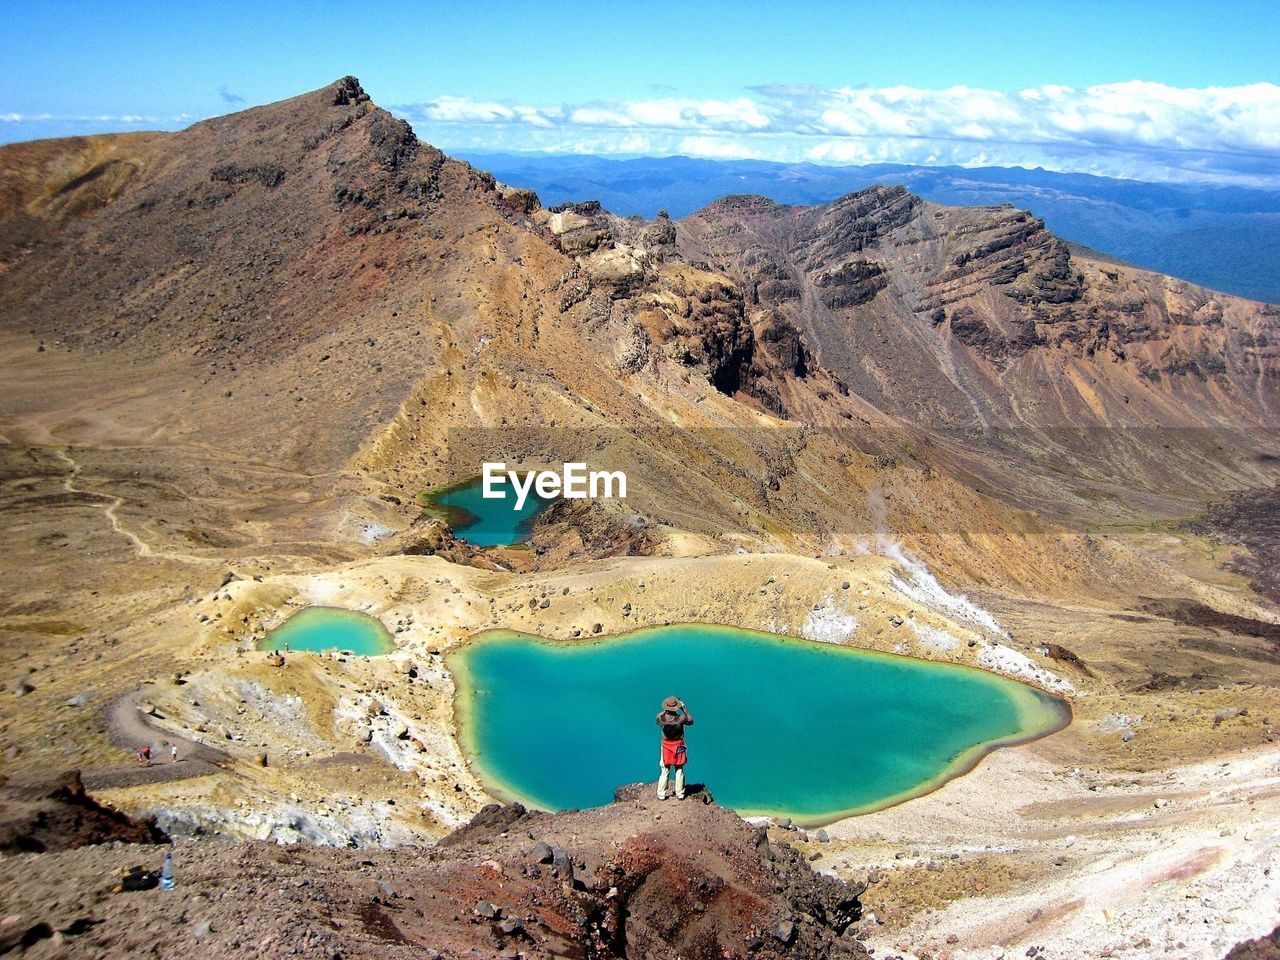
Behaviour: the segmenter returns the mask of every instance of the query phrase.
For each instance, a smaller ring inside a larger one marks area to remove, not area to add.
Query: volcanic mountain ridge
[[[1111,890],[1117,929],[1136,944],[1156,922],[1185,939],[1258,931],[1259,870],[1270,846],[1219,836],[1218,821],[1265,817],[1276,612],[1224,566],[1234,547],[1177,526],[1211,499],[1274,484],[1275,310],[1069,249],[1026,214],[1006,208],[943,208],[883,187],[808,209],[731,197],[679,221],[616,218],[593,203],[544,210],[535,196],[442,155],[345,78],[317,92],[165,134],[76,139],[0,148],[0,362],[12,372],[0,394],[5,542],[3,771],[77,767],[104,802],[159,816],[173,832],[379,846],[441,836],[491,801],[458,748],[445,652],[478,631],[500,626],[567,640],[671,622],[720,622],[1003,670],[1071,693],[1076,722],[1050,740],[997,754],[938,794],[834,828],[832,846],[813,850],[843,876],[872,863],[898,877],[877,893],[886,936],[927,944],[955,889],[984,887],[982,914],[947,913],[975,942],[1018,942],[1050,928],[1089,943],[1098,890]],[[482,459],[532,465],[578,460],[629,473],[629,499],[549,512],[525,551],[470,550],[421,515],[418,493],[475,472]],[[277,668],[253,654],[258,639],[297,606],[328,603],[372,611],[396,632],[397,653],[384,658],[296,657]],[[202,764],[151,772],[132,765],[129,745],[152,729],[204,751]],[[1181,923],[1182,893],[1163,895],[1173,874],[1235,906],[1208,932]],[[1179,788],[1169,812],[1150,796]],[[947,832],[922,838],[920,815]]]

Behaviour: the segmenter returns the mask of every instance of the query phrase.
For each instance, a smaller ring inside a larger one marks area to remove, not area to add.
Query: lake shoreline
[[[529,792],[521,789],[487,762],[477,740],[475,679],[466,654],[487,640],[520,640],[552,650],[581,650],[639,642],[678,629],[712,630],[817,652],[843,653],[861,659],[899,665],[905,663],[972,674],[1003,683],[1002,692],[1009,693],[1022,730],[975,744],[950,759],[935,775],[904,790],[890,793],[869,802],[817,812],[792,810],[784,806],[731,805],[742,817],[788,818],[803,827],[827,826],[846,819],[879,811],[934,792],[956,778],[969,774],[992,752],[1041,740],[1068,727],[1074,718],[1069,701],[1058,694],[975,665],[932,660],[845,644],[828,643],[714,622],[644,626],[630,631],[566,640],[501,628],[477,632],[451,651],[445,661],[454,681],[453,727],[468,767],[487,792],[506,802],[518,802],[535,809],[556,809]],[[715,796],[715,783],[706,784]]]

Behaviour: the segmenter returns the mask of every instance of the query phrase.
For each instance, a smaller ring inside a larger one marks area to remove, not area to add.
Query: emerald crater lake
[[[1063,700],[1022,683],[982,670],[714,625],[656,627],[587,642],[554,641],[510,631],[490,631],[477,636],[448,657],[457,685],[457,710],[462,746],[484,786],[495,795],[551,811],[607,804],[620,784],[658,779],[660,732],[654,719],[665,696],[681,696],[697,722],[687,730],[689,783],[704,783],[718,802],[745,815],[789,816],[807,826],[877,809],[925,792],[974,766],[989,750],[1050,734],[1070,722],[1070,709]]]
[[[509,484],[499,485],[496,490],[502,497],[484,498],[482,478],[477,476],[424,494],[422,498],[428,512],[447,522],[455,536],[475,546],[509,546],[521,543],[528,537],[534,520],[552,501],[541,498],[532,492],[517,510],[517,496]]]
[[[335,607],[315,606],[302,609],[293,615],[284,623],[268,632],[257,644],[257,649],[263,651],[298,651],[319,652],[331,650],[349,651],[357,655],[372,656],[389,653],[396,648],[391,635],[379,619],[356,611]]]

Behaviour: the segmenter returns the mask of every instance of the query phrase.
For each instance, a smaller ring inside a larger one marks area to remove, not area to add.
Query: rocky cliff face
[[[1280,369],[1271,346],[1277,311],[1073,252],[1031,215],[1009,208],[946,208],[926,203],[898,188],[875,187],[816,208],[789,208],[756,198],[730,198],[693,215],[676,226],[682,255],[727,272],[748,292],[751,305],[786,318],[798,329],[818,361],[873,403],[923,426],[1032,427],[1133,424],[1191,426],[1220,421],[1222,395],[1232,396],[1231,421],[1270,425]],[[1167,401],[1171,392],[1178,393],[1176,411]]]

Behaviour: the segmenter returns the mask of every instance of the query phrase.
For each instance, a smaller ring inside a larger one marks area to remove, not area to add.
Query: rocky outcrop
[[[679,255],[687,262],[721,272],[739,285],[749,306],[768,309],[775,345],[784,321],[812,354],[808,369],[824,368],[849,391],[878,408],[931,428],[1018,422],[1029,414],[1035,422],[1122,421],[1181,410],[1191,422],[1213,422],[1219,405],[1216,390],[1228,389],[1252,419],[1268,420],[1272,402],[1280,402],[1280,355],[1269,331],[1277,322],[1264,308],[1076,254],[1031,214],[1008,207],[950,208],[924,202],[899,187],[875,187],[818,207],[789,208],[761,198],[735,197],[719,201],[681,221],[677,230]],[[1065,391],[1052,384],[1063,365],[1083,362],[1090,371]],[[1154,394],[1190,383],[1202,407]],[[756,365],[757,395],[775,395],[765,405],[779,410],[783,391],[762,385]],[[782,350],[776,372],[788,370],[794,352]],[[756,355],[769,354],[756,330]],[[1135,394],[1147,394],[1141,407],[1132,403]]]
[[[863,885],[816,874],[796,851],[716,805],[702,788],[692,787],[686,800],[660,803],[646,787],[621,789],[616,802],[596,809],[549,814],[494,803],[435,846],[363,850],[246,842],[184,842],[173,848],[177,888],[164,894],[173,909],[156,910],[153,894],[103,895],[110,880],[135,863],[156,869],[162,858],[151,848],[107,844],[80,849],[74,856],[0,857],[0,882],[7,884],[5,934],[18,946],[61,933],[58,956],[92,958],[146,953],[158,957],[263,955],[386,958],[400,957],[551,960],[573,956],[595,960],[721,960],[725,957],[865,959],[869,955],[858,938]]]
[[[225,163],[214,168],[209,174],[212,181],[239,185],[255,181],[265,187],[272,188],[280,185],[285,178],[285,170],[278,165],[269,163],[245,165],[233,163]]]
[[[743,282],[751,292],[752,304],[776,304],[800,300],[802,287],[795,271],[789,269],[764,250],[749,250],[742,259]]]
[[[564,204],[548,209],[547,226],[557,247],[566,254],[577,257],[592,253],[612,240],[611,217],[602,208],[598,201],[589,201],[584,203]]]
[[[78,771],[71,771],[51,782],[20,784],[5,784],[0,787],[0,852],[13,853],[63,850],[88,845],[116,842],[139,844],[165,843],[169,839],[151,822],[141,821],[101,804],[87,793]]]
[[[1001,363],[1012,356],[1020,356],[1041,342],[1034,322],[1030,320],[1015,320],[1010,322],[1008,331],[998,329],[991,320],[985,318],[969,305],[963,304],[953,310],[949,317],[949,327],[953,337],[988,359]]]
[[[808,208],[801,213],[793,241],[794,256],[810,269],[824,269],[868,248],[881,238],[915,218],[923,202],[900,186],[889,187],[878,186],[847,195],[823,207]]]
[[[653,554],[661,540],[649,524],[637,517],[606,508],[601,501],[558,499],[538,515],[526,544],[537,557],[537,567],[560,568],[582,560],[621,556],[641,556]]]
[[[1045,230],[1043,221],[1011,208],[998,208],[993,215],[958,230],[952,235],[959,249],[951,257],[946,269],[932,282],[942,303],[951,302],[982,288],[1003,286],[1005,294],[1017,302],[1031,304],[1046,303],[1051,304],[1070,303],[1079,299],[1083,290],[1083,277],[1074,271],[1067,245]]]
[[[339,209],[353,213],[356,221],[347,228],[353,234],[385,228],[394,221],[419,219],[428,216],[434,203],[441,198],[440,176],[445,157],[441,152],[420,143],[407,123],[382,110],[362,104],[355,109],[366,130],[367,142],[341,140],[330,151],[327,166],[333,179],[332,193]]]
[[[639,239],[642,245],[653,255],[658,259],[663,259],[674,248],[677,237],[676,228],[665,211],[660,211],[655,221],[642,225]]]
[[[669,263],[658,270],[655,282],[635,298],[639,320],[650,340],[669,357],[701,371],[716,388],[725,393],[734,393],[743,387],[750,371],[755,345],[750,327],[745,318],[745,309],[740,289],[722,274],[684,264]]]
[[[684,802],[661,804],[645,784],[619,789],[614,805],[548,816],[517,805],[486,807],[466,826],[443,840],[431,855],[431,881],[417,886],[417,900],[428,914],[419,921],[400,913],[396,925],[411,943],[425,929],[433,930],[435,948],[488,957],[513,948],[538,957],[569,953],[598,958],[721,957],[725,956],[861,958],[867,956],[852,927],[861,915],[860,895],[864,887],[814,873],[798,853],[714,804],[704,788],[693,786]]]
[[[777,310],[763,310],[754,316],[752,328],[757,348],[754,360],[754,372],[761,377],[766,377],[778,371],[797,377],[804,377],[810,372],[813,361],[798,329]]]
[[[363,88],[359,80],[355,76],[348,75],[335,82],[332,86],[332,105],[339,106],[368,102],[370,98]]]
[[[507,569],[505,565],[499,562],[484,549],[476,547],[454,536],[447,522],[425,513],[415,519],[405,530],[386,539],[383,544],[385,552],[389,555],[422,556],[438,556],[453,563],[493,570]]]
[[[867,302],[888,284],[886,272],[880,264],[865,259],[855,258],[816,274],[813,281],[822,302],[826,307],[835,309],[856,306]]]

